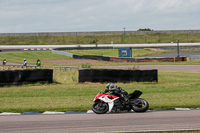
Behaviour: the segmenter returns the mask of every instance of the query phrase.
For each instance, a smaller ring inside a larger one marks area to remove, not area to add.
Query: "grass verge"
[[[2,61],[5,57],[7,60],[7,62],[19,63],[22,64],[23,62],[23,60],[25,57],[29,65],[30,64],[35,65],[37,59],[40,59],[42,62],[42,66],[80,66],[80,68],[82,64],[68,64],[66,60],[66,63],[60,62],[61,63],[57,62],[56,63],[52,61],[50,62],[48,62],[48,60],[52,60],[67,59],[71,60],[73,58],[62,55],[54,54],[50,51],[26,51],[22,52],[1,52],[0,54],[0,58]],[[120,62],[112,62],[100,61],[92,64],[92,66],[112,65],[159,65],[157,64],[164,65],[198,65],[200,64],[200,60],[196,60],[198,61],[182,62],[145,62],[141,63],[125,62],[124,63]],[[118,49],[106,49],[102,50],[73,50],[67,51],[76,54],[89,55],[98,55],[109,56],[113,56],[117,57],[118,55]],[[151,49],[133,49],[133,57],[138,57],[152,55],[168,52],[176,52],[176,50],[169,50]],[[196,52],[200,51],[200,49],[196,49],[192,50],[191,49],[187,50],[180,50],[180,52],[186,52],[191,51],[189,52],[196,51]]]
[[[78,83],[78,69],[64,70],[58,70],[54,69],[54,84],[39,84],[16,86],[5,86],[0,88],[0,112],[32,112],[55,111],[68,111],[72,110],[81,111],[90,110],[93,103],[93,99],[97,93],[105,88],[106,83]],[[150,105],[150,109],[161,108],[189,107],[192,108],[196,107],[200,107],[200,103],[199,99],[200,95],[200,72],[172,71],[159,71],[158,76],[158,83],[150,82],[142,82],[120,83],[115,83],[119,86],[123,88],[129,92],[129,93],[137,89],[141,90],[143,93],[142,97],[148,101]]]
[[[139,43],[137,44],[144,43],[150,43],[148,44],[155,43],[168,43],[175,42],[179,39],[181,43],[189,43],[200,42],[200,33],[153,33],[151,34],[128,34],[124,35],[120,34],[94,35],[75,35],[45,36],[10,36],[0,37],[0,45],[53,45],[74,44],[112,44],[110,43],[119,44],[134,44]]]

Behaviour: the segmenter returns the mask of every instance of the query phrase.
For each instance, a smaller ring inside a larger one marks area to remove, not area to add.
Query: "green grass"
[[[53,54],[52,51],[25,51],[21,52],[2,52],[0,53],[0,57],[3,61],[3,58],[6,58],[7,62],[20,63],[22,64],[23,62],[24,57],[27,60],[28,64],[33,64],[35,65],[37,59],[43,60],[47,60],[62,59],[71,59],[71,58],[66,56],[57,54]],[[44,62],[42,62],[42,65],[57,65],[55,64]]]
[[[5,86],[0,88],[0,112],[22,112],[31,111],[31,112],[56,111],[83,110],[90,110],[93,103],[93,99],[97,93],[105,88],[106,83],[78,83],[78,70],[75,69],[71,70],[54,70],[54,84],[38,84],[18,86]],[[159,71],[158,78],[158,83],[150,82],[143,82],[121,83],[115,83],[119,86],[123,88],[129,92],[129,93],[136,89],[140,89],[143,93],[142,97],[148,101],[150,105],[150,109],[159,108],[192,107],[200,107],[199,96],[200,98],[200,72],[193,72]]]
[[[92,55],[107,56],[111,56],[118,57],[118,49],[96,49],[92,50],[64,50],[67,52],[75,54],[86,55]],[[136,49],[132,48],[132,57],[140,57],[152,55],[155,55],[168,52],[177,52],[176,48],[175,50],[170,50],[158,49],[148,48],[140,49]],[[200,49],[180,49],[179,52],[200,52]]]
[[[73,58],[62,55],[54,54],[50,51],[24,51],[22,52],[1,52],[0,55],[0,60],[3,60],[5,57],[7,60],[7,62],[19,63],[22,64],[23,62],[23,60],[25,57],[29,65],[30,64],[35,65],[37,59],[39,58],[42,62],[42,66],[46,65],[47,66],[77,66],[81,67],[83,65],[81,64],[75,64],[57,63],[53,63],[55,62],[50,63],[44,60],[66,59],[71,59]],[[111,62],[107,62],[103,61],[91,64],[93,65],[91,66],[119,65],[164,65],[168,64],[175,65],[198,65],[200,64],[200,60],[196,60],[198,61],[182,62],[151,62],[135,63],[131,63]],[[116,49],[104,49],[102,50],[69,50],[66,52],[70,52],[75,54],[88,55],[98,55],[109,56],[113,56],[117,57],[118,55],[118,50]],[[133,57],[138,57],[151,55],[163,53],[168,52],[176,52],[176,50],[170,50],[150,49],[133,49],[133,52],[132,50]],[[181,49],[180,52],[184,52],[191,51],[189,52],[196,51],[200,51],[200,49],[185,49]]]
[[[92,101],[94,97],[97,93],[105,88],[106,83],[103,84],[99,83],[78,83],[78,70],[75,69],[71,70],[59,70],[55,69],[53,79],[54,77],[54,84],[36,84],[17,86],[5,86],[0,88],[0,112],[19,112],[34,111],[38,112],[47,111],[56,111],[79,110],[86,110],[91,109]],[[120,86],[129,92],[129,93],[136,89],[143,91],[142,98],[146,99],[150,104],[150,109],[159,108],[164,108],[187,107],[200,107],[200,103],[199,99],[200,95],[200,72],[169,71],[159,71],[158,78],[158,83],[138,82],[126,83],[128,84],[121,83],[117,83],[118,86]],[[26,52],[14,52],[0,53],[0,57],[3,59],[5,56],[9,62],[21,63],[24,57],[30,63],[35,64],[36,59],[38,58],[42,60],[55,59],[61,59],[70,58],[62,55],[52,54],[51,51],[31,51]],[[124,63],[108,62],[100,62],[92,64],[92,67],[96,65],[98,66],[111,65],[138,65],[138,63]],[[168,63],[166,62],[162,63],[158,62],[146,63],[139,63],[140,64],[200,64],[200,61],[193,61],[191,62],[176,62]],[[106,55],[114,55],[118,52],[115,50],[110,51],[104,50],[99,51],[95,51],[94,53]],[[156,50],[146,49],[142,50],[134,50],[138,53],[145,54],[153,54]],[[45,65],[67,65],[65,64],[46,64],[42,62],[44,66]],[[82,54],[92,53],[92,51],[86,51],[80,51],[84,53]],[[1,67],[0,69],[11,69],[13,68],[7,67]],[[79,51],[72,51],[75,52],[81,52]],[[166,52],[165,50],[160,52]]]
[[[190,43],[196,42],[200,42],[200,33],[177,33],[173,34],[163,33],[155,33],[153,34],[132,34],[120,35],[122,34],[115,35],[109,34],[111,35],[77,35],[57,36],[29,36],[9,37],[0,37],[0,45],[54,45],[73,44],[111,44],[112,41],[115,44],[122,44],[127,43],[125,44],[144,43],[168,43],[175,42],[179,39],[181,43],[186,43],[192,42]]]
[[[193,61],[177,62],[149,62],[135,63],[131,63],[125,62],[127,63],[117,62],[113,62],[97,63],[92,66],[96,66],[107,65],[198,65],[200,64],[200,60],[195,60],[197,61]],[[94,55],[105,56],[109,56],[118,57],[118,49],[98,49],[96,50],[66,50],[66,52],[69,52],[74,54],[87,55]],[[132,57],[140,57],[154,55],[169,52],[178,52],[175,50],[168,50],[158,49],[147,48],[143,49],[132,49]],[[183,52],[200,52],[200,49],[180,49],[180,53]]]
[[[105,56],[109,56],[118,57],[118,49],[97,49],[95,50],[66,50],[66,52],[75,53],[73,54],[88,55],[94,55]],[[149,49],[145,48],[147,49],[132,49],[132,57],[137,57],[146,56],[158,54],[165,53],[163,52],[168,52],[167,50],[153,49]]]

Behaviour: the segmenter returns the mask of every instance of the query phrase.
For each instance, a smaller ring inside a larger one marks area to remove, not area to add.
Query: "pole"
[[[177,57],[179,57],[179,40],[177,40]]]
[[[124,26],[123,30],[124,28],[124,36],[126,34],[125,30],[126,28]]]

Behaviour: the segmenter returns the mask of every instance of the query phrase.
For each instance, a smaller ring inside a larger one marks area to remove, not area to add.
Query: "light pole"
[[[123,30],[124,28],[124,36],[126,34],[125,31],[126,28],[124,26]]]

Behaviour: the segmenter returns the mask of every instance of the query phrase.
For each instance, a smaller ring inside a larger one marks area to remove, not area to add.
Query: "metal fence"
[[[126,34],[145,34],[162,33],[200,33],[200,30],[157,30],[155,31],[105,31],[89,32],[43,32],[27,33],[0,33],[0,37],[7,36],[17,37],[18,36],[58,36],[75,35],[107,35],[111,34],[115,35],[120,34],[120,35],[125,33]]]
[[[149,43],[147,44],[156,43],[168,43],[175,42],[179,39],[181,43],[189,43],[200,42],[200,30],[171,30],[167,31],[126,31],[124,35],[124,31],[116,31],[94,32],[60,32],[28,33],[0,33],[0,45],[54,45],[73,44],[134,44]]]
[[[200,60],[200,55],[190,55],[189,57],[190,61],[196,60]]]

